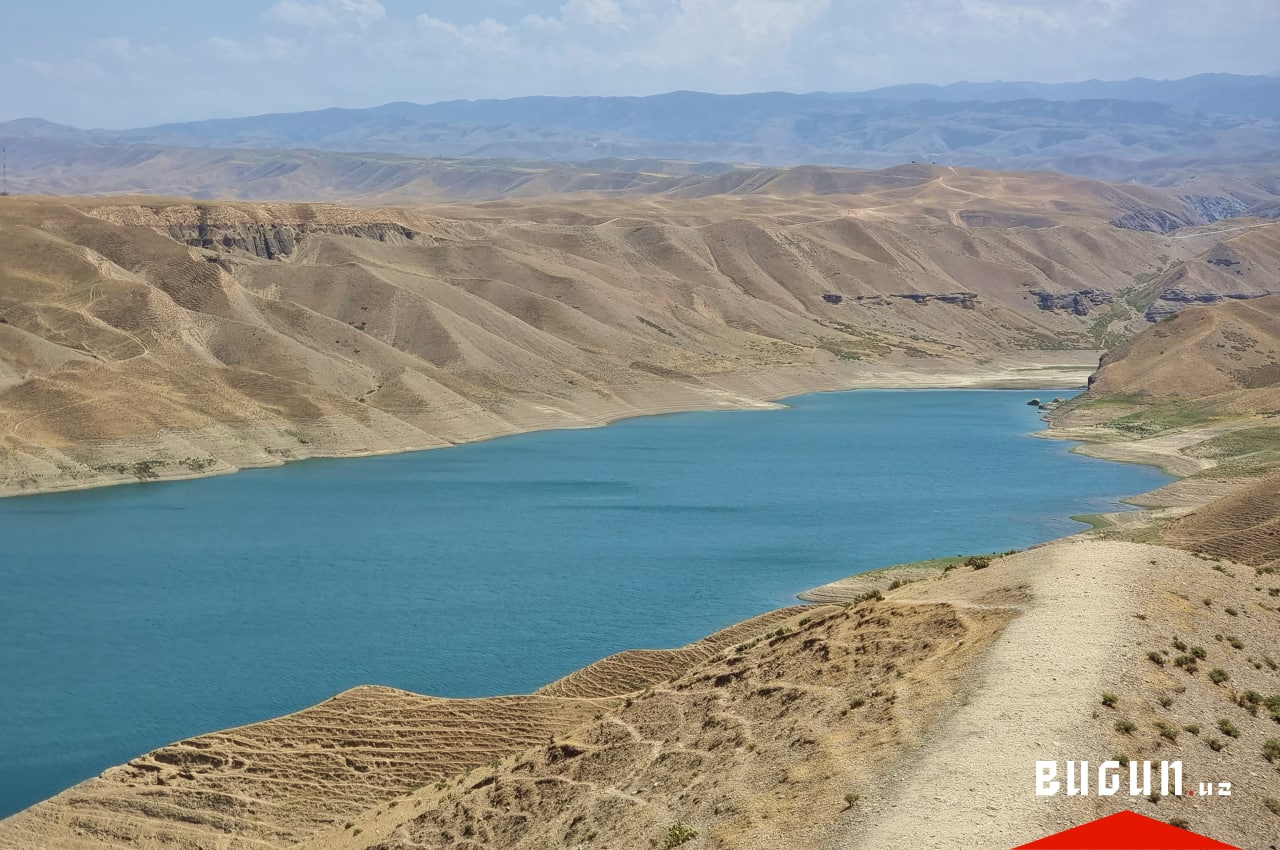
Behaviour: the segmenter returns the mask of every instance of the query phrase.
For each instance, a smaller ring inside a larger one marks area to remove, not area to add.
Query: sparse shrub
[[[860,799],[860,795],[853,792],[849,792],[844,795],[844,800],[846,804],[846,808],[850,808],[856,804]]]
[[[1105,706],[1110,708],[1115,706],[1119,702],[1119,697],[1115,693],[1105,692],[1101,696],[1101,703]]]
[[[1222,668],[1215,667],[1210,670],[1208,676],[1211,682],[1212,682],[1216,685],[1221,685],[1230,679],[1230,674]]]
[[[1178,730],[1163,721],[1158,721],[1155,726],[1161,737],[1166,739],[1175,744],[1179,733]]]
[[[1229,719],[1224,718],[1218,720],[1217,727],[1222,733],[1232,738],[1238,738],[1240,735],[1240,729]]]
[[[1238,705],[1249,711],[1252,716],[1257,716],[1259,706],[1263,704],[1263,698],[1261,694],[1256,691],[1251,690],[1247,690],[1237,694],[1235,700]]]
[[[1173,698],[1167,695],[1163,695],[1157,700],[1160,706],[1167,709],[1171,707],[1173,703]]]
[[[1237,637],[1229,634],[1226,638],[1226,642],[1235,649],[1240,650],[1244,648],[1244,643]]]
[[[992,559],[987,556],[981,556],[975,555],[967,558],[964,563],[968,566],[975,570],[985,569],[990,566]]]
[[[1225,748],[1226,744],[1216,737],[1205,738],[1206,745],[1215,752],[1220,752]]]
[[[1274,738],[1266,740],[1262,748],[1262,753],[1264,758],[1269,762],[1274,762],[1280,758],[1280,739]]]
[[[1238,616],[1238,610],[1233,607],[1227,607],[1223,609],[1228,615],[1233,616]]]
[[[697,830],[682,822],[677,822],[667,829],[660,845],[663,850],[667,850],[685,844],[698,836]]]
[[[1205,660],[1207,657],[1207,652],[1203,647],[1197,646],[1192,646],[1189,653],[1195,658],[1201,660]]]
[[[1275,815],[1280,816],[1280,799],[1269,797],[1264,799],[1263,803],[1265,807]]]
[[[1129,757],[1126,755],[1113,755],[1110,760],[1118,762],[1122,767],[1128,767],[1129,763]]]
[[[1157,666],[1163,667],[1165,664],[1165,658],[1160,652],[1154,650],[1147,652],[1147,659]]]
[[[1132,734],[1137,728],[1136,724],[1126,718],[1116,719],[1114,726],[1115,730],[1123,734]]]
[[[1190,723],[1191,724],[1186,724],[1182,727],[1184,731],[1188,732],[1190,734],[1199,736],[1200,731],[1200,727],[1198,724]]]
[[[1196,660],[1193,656],[1183,654],[1176,657],[1173,662],[1175,666],[1183,669],[1188,673],[1193,675],[1198,671],[1198,667]]]
[[[1167,822],[1171,825],[1181,829],[1190,831],[1190,824],[1185,818],[1172,818]]]
[[[1178,638],[1173,638],[1172,644],[1177,651],[1182,652],[1186,652],[1188,648],[1187,644],[1182,640]]]

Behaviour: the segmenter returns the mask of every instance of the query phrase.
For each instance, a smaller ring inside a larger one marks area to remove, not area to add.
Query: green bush
[[[696,829],[682,822],[677,822],[669,827],[665,833],[660,846],[664,850],[668,850],[686,843],[697,837],[698,833]]]

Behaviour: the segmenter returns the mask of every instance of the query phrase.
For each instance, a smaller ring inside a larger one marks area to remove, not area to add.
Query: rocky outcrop
[[[1208,291],[1194,291],[1175,287],[1164,290],[1156,301],[1145,311],[1144,316],[1149,322],[1157,322],[1188,306],[1214,304],[1229,300],[1247,300],[1264,297],[1272,292],[1245,293],[1228,293],[1224,294]]]
[[[1224,196],[1185,195],[1178,198],[1193,212],[1203,219],[1205,223],[1211,223],[1223,219],[1242,215],[1248,211],[1249,205],[1234,197]]]
[[[1111,221],[1112,225],[1125,229],[1166,234],[1187,226],[1203,225],[1249,212],[1249,205],[1235,197],[1227,196],[1182,195],[1177,197],[1184,209],[1174,211],[1132,203],[1121,204],[1129,212]]]
[[[934,301],[947,304],[957,305],[964,309],[974,309],[979,299],[977,293],[961,292],[957,293],[913,293],[891,294],[887,297],[909,300],[917,304],[924,305]]]
[[[149,228],[187,245],[221,253],[238,253],[274,261],[292,255],[301,241],[308,235],[344,236],[402,245],[421,236],[412,229],[377,212],[319,204],[263,204],[257,205],[176,203],[163,205],[143,204],[97,207],[88,214],[116,225]]]
[[[1152,208],[1139,208],[1131,211],[1111,221],[1112,225],[1123,229],[1164,234],[1170,233],[1193,223],[1163,210]]]
[[[1098,289],[1087,289],[1061,293],[1054,293],[1043,290],[1034,290],[1029,293],[1037,297],[1039,309],[1047,311],[1069,311],[1079,316],[1088,315],[1094,306],[1111,304],[1114,300],[1113,294],[1107,291]]]
[[[290,256],[304,237],[310,234],[347,236],[393,243],[413,240],[416,235],[413,230],[392,223],[340,225],[260,223],[243,224],[229,227],[202,223],[195,225],[170,225],[163,229],[171,238],[189,245],[209,250],[246,253],[263,259],[274,260]]]

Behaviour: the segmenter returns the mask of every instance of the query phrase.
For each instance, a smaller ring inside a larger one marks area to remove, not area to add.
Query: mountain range
[[[243,171],[298,169],[301,150],[360,155],[374,167],[387,162],[382,156],[519,160],[558,163],[595,163],[615,158],[700,162],[786,166],[807,163],[878,169],[913,161],[1008,170],[1052,170],[1100,179],[1164,185],[1229,170],[1248,182],[1275,181],[1273,165],[1280,156],[1280,78],[1207,74],[1174,81],[1136,79],[1123,82],[1035,83],[957,83],[949,86],[905,85],[857,93],[764,93],[735,95],[677,92],[645,97],[540,97],[419,104],[399,102],[365,109],[337,109],[202,121],[123,130],[84,130],[30,118],[0,123],[0,143],[8,146],[13,183],[21,191],[167,191],[167,186],[113,186],[109,174],[154,160],[156,165],[172,166],[173,151],[252,149]],[[54,179],[87,163],[106,181],[59,187]],[[236,195],[229,184],[207,189],[212,196]],[[199,157],[184,152],[182,163]]]

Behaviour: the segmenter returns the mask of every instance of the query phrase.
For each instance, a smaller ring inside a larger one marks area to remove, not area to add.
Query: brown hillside
[[[1280,560],[1280,476],[1269,476],[1216,501],[1169,525],[1162,533],[1162,537],[1174,545],[1274,572],[1268,568]]]
[[[1006,378],[1009,364],[1043,362],[1045,350],[1091,350],[1141,321],[1120,297],[1141,269],[1157,267],[1158,236],[1113,228],[1117,189],[1080,180],[922,168],[864,178],[861,195],[517,202],[433,209],[354,209],[329,205],[200,203],[151,199],[75,200],[9,198],[0,203],[0,281],[0,492],[12,493],[210,473],[304,457],[425,448],[537,428],[590,425],[638,412],[745,405],[811,389],[942,380],[957,372]]]
[[[1248,390],[1255,410],[1280,410],[1274,390],[1280,382],[1280,295],[1242,301],[1230,301],[1211,307],[1198,307],[1186,310],[1140,334],[1105,355],[1088,393],[1095,398],[1116,395],[1149,401],[1202,399]]]

